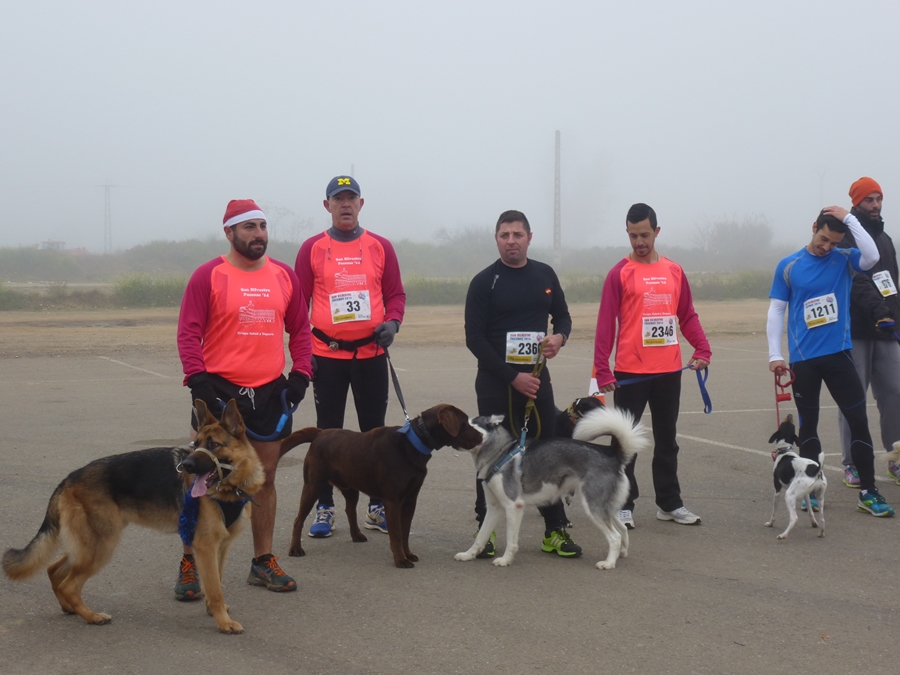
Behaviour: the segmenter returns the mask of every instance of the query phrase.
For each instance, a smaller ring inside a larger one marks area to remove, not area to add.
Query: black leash
[[[388,363],[393,385],[402,409],[407,423],[409,423],[410,419],[406,407],[405,402],[396,372],[394,368],[387,348],[383,348]]]

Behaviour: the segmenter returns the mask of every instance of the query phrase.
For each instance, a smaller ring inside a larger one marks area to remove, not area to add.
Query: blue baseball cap
[[[329,183],[326,189],[326,198],[330,198],[336,194],[345,191],[350,191],[361,197],[361,190],[359,184],[353,177],[347,176],[335,176]]]

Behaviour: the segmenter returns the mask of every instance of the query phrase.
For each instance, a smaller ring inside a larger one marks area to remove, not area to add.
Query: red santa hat
[[[223,220],[224,226],[228,227],[233,226],[246,221],[256,219],[261,219],[265,220],[265,214],[252,199],[241,199],[239,200],[232,200],[228,203]]]

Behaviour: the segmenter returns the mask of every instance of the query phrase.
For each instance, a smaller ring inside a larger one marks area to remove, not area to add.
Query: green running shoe
[[[478,555],[477,553],[476,558],[490,558],[495,556],[496,550],[496,532],[492,531],[491,535],[483,550]],[[478,533],[476,531],[476,538]]]
[[[576,557],[581,555],[582,551],[581,547],[574,543],[564,528],[560,528],[550,532],[543,538],[542,551],[550,553],[556,553],[560,556],[565,557]]]

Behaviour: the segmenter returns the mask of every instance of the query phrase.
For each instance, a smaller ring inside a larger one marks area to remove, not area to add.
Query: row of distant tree
[[[228,245],[224,238],[213,236],[203,240],[158,241],[111,254],[87,254],[74,256],[58,251],[27,248],[0,248],[0,281],[30,281],[73,282],[108,281],[125,274],[140,273],[156,276],[189,276],[200,264],[227,251]],[[659,249],[691,272],[725,272],[773,268],[778,259],[790,252],[773,244],[774,232],[771,223],[763,217],[709,219],[696,228],[691,247],[674,247],[667,241]],[[470,228],[440,231],[435,242],[424,243],[398,239],[393,242],[404,273],[429,278],[469,278],[498,257],[493,241],[493,228]],[[602,276],[631,250],[623,237],[623,245],[614,247],[563,248],[560,276]],[[292,265],[299,247],[295,241],[285,241],[280,238],[270,240],[269,255]],[[553,250],[536,246],[529,250],[529,256],[552,264]]]

